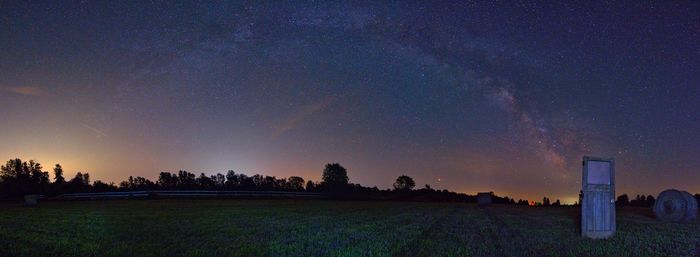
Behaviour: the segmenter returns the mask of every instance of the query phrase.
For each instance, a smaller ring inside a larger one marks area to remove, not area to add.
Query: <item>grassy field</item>
[[[613,239],[596,241],[580,238],[578,228],[578,207],[538,208],[515,206],[496,206],[480,208],[470,204],[442,203],[365,202],[340,202],[316,200],[134,200],[118,201],[47,202],[35,207],[25,207],[18,204],[0,203],[0,256],[697,256],[700,243],[700,224],[661,223],[655,220],[648,209],[618,209],[618,232]]]

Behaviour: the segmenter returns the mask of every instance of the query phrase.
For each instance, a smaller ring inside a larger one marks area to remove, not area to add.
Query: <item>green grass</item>
[[[595,240],[580,238],[578,228],[578,208],[536,208],[516,206],[496,206],[480,208],[470,204],[442,203],[366,202],[340,202],[316,200],[134,200],[120,201],[44,202],[35,207],[25,207],[18,204],[0,203],[0,256],[696,256],[700,245],[700,223],[684,224],[655,221],[650,209],[618,208],[618,233],[610,240]]]

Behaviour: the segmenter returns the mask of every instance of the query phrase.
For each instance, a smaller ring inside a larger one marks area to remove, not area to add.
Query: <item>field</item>
[[[314,200],[114,200],[110,201],[45,202],[33,208],[13,203],[0,203],[0,256],[697,256],[700,243],[700,223],[684,224],[657,222],[648,209],[618,209],[618,232],[613,239],[596,241],[580,238],[578,228],[578,208],[568,207],[541,208],[520,206],[496,206],[481,208],[471,204],[445,203],[371,202],[341,202]]]

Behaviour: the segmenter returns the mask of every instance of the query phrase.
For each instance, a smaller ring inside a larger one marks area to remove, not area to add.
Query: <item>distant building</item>
[[[477,195],[477,200],[478,206],[487,206],[491,204],[492,204],[492,197],[493,193],[491,192],[479,192]]]
[[[30,195],[25,195],[24,197],[25,201],[25,205],[30,206],[36,206],[38,201],[39,196],[34,194]]]

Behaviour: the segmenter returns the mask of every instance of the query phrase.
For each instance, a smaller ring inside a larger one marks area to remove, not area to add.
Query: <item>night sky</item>
[[[576,200],[581,186],[581,158],[588,155],[616,158],[617,193],[654,194],[671,187],[700,193],[700,1],[604,3],[567,2],[537,3],[464,3],[396,2],[392,3],[310,2],[166,3],[110,1],[80,2],[48,1],[25,3],[5,0],[0,5],[0,158],[37,159],[47,170],[61,162],[70,178],[76,171],[88,171],[93,179],[118,182],[132,175],[156,179],[159,172],[185,170],[210,174],[232,170],[250,175],[257,173],[285,177],[296,175],[318,181],[325,163],[338,162],[347,168],[351,182],[387,189],[401,173],[415,178],[418,189],[424,185],[466,193],[489,191],[518,198]]]

